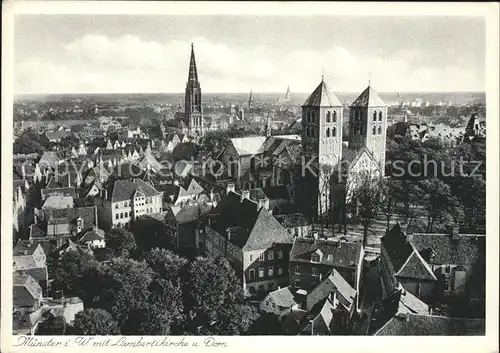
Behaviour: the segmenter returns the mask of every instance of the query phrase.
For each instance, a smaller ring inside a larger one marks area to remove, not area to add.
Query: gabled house
[[[355,290],[359,289],[364,251],[362,244],[350,242],[301,238],[295,238],[290,255],[289,271],[290,277],[290,285],[308,291],[316,287],[334,268]]]
[[[381,239],[381,275],[383,280],[385,295],[390,295],[400,284],[408,291],[428,303],[433,303],[447,297],[460,295],[464,295],[473,301],[484,301],[485,295],[485,235],[473,234],[460,234],[457,227],[450,228],[450,234],[409,233],[401,225],[397,224]]]
[[[292,242],[292,238],[268,210],[265,203],[257,203],[249,199],[248,191],[241,194],[229,191],[228,195],[221,200],[208,216],[205,222],[205,226],[200,230],[198,244],[208,254],[212,256],[224,256],[231,262],[242,280],[242,284],[245,295],[250,296],[262,295],[280,286],[284,286],[288,284],[287,276],[288,258]]]
[[[13,249],[13,270],[14,274],[23,275],[29,275],[35,279],[39,283],[42,288],[46,288],[48,281],[48,272],[46,260],[46,255],[40,244],[24,240],[20,240]]]
[[[42,300],[42,289],[36,280],[32,276],[27,274],[23,275],[18,275],[14,274],[13,281],[13,333],[15,334],[34,335],[37,330],[42,314],[41,304]]]
[[[267,294],[263,301],[260,303],[259,308],[261,312],[273,314],[277,316],[280,321],[284,318],[283,317],[289,314],[294,310],[299,309],[299,304],[295,299],[295,295],[289,287],[283,287],[285,288],[280,288]]]
[[[106,245],[105,239],[105,235],[104,231],[96,227],[93,228],[84,232],[82,236],[78,241],[80,245],[84,246],[93,250],[93,249],[100,248],[104,248]]]

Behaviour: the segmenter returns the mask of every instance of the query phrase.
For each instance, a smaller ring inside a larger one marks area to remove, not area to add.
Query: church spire
[[[192,42],[191,44],[191,51],[190,62],[189,71],[188,82],[196,82],[198,81],[198,77],[196,64],[194,50],[194,46]]]

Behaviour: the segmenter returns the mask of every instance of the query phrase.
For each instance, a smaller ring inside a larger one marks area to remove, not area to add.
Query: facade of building
[[[130,222],[141,216],[154,214],[162,212],[162,201],[163,193],[157,190],[150,184],[138,178],[132,178],[130,179],[118,180],[114,182],[113,186],[110,193],[106,191],[99,209],[99,222],[104,229],[119,226],[129,225]]]

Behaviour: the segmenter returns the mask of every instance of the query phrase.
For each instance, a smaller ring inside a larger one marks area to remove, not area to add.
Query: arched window
[[[337,122],[337,113],[335,110],[333,113],[333,122]]]
[[[377,119],[377,113],[375,110],[373,113],[373,121],[376,121]]]
[[[124,218],[123,217],[123,213],[120,213],[120,219]]]
[[[128,217],[128,212],[124,212],[125,219],[126,218]]]
[[[380,126],[378,126],[378,133],[379,135],[382,134],[382,127]]]
[[[307,120],[310,124],[311,120],[311,113],[309,110],[307,113]]]
[[[375,135],[376,133],[376,128],[374,125],[372,129],[372,134]]]
[[[360,120],[360,116],[359,111],[356,110],[355,113],[355,120],[358,121]]]
[[[381,113],[380,111],[378,117],[379,115],[379,121],[382,121],[383,119],[382,111]]]
[[[333,127],[332,130],[332,137],[336,137],[336,127]]]
[[[331,119],[331,113],[328,111],[326,114],[326,122],[329,123],[330,123]]]
[[[330,137],[330,128],[326,128],[326,137]]]
[[[253,173],[255,171],[256,167],[256,157],[252,156],[250,160],[250,169]]]

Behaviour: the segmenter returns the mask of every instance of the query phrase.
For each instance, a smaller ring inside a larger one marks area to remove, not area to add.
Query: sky
[[[334,92],[361,92],[369,82],[379,92],[461,92],[485,90],[485,20],[479,17],[283,16],[106,15],[16,15],[14,23],[14,89],[16,94],[37,93],[175,93],[184,91],[188,72],[190,46],[193,42],[202,91],[207,93],[256,92],[284,92],[289,85],[291,92],[312,92],[323,76]]]

